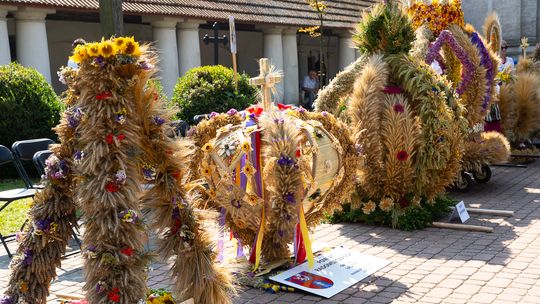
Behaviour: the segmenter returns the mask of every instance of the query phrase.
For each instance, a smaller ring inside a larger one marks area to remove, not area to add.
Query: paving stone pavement
[[[263,291],[249,288],[239,288],[238,295],[234,297],[234,303],[444,303],[540,303],[540,161],[525,168],[494,167],[492,180],[484,185],[475,184],[469,193],[450,193],[453,198],[466,201],[468,206],[516,211],[514,217],[506,218],[474,215],[473,222],[494,228],[494,233],[479,233],[431,228],[420,231],[404,232],[382,227],[372,227],[359,224],[322,225],[315,230],[314,242],[322,242],[330,246],[343,246],[354,250],[390,260],[391,264],[367,278],[330,299],[325,299],[302,292],[269,294]],[[51,292],[80,293],[83,285],[82,260],[79,254],[64,260],[57,279],[51,284]],[[167,274],[169,267],[167,263],[155,263],[149,281],[150,287],[167,287],[172,283]],[[0,295],[5,289],[9,278],[8,257],[2,247],[0,251]],[[51,295],[49,303],[56,303],[55,298]],[[15,249],[16,244],[10,243],[11,248]]]

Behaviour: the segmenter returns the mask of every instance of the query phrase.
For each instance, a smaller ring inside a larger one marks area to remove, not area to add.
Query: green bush
[[[57,135],[50,129],[58,124],[61,112],[63,107],[58,97],[42,75],[34,69],[24,67],[16,63],[0,66],[0,144],[10,148],[13,142],[20,140],[40,138],[47,137],[55,140]]]
[[[457,202],[448,196],[442,196],[435,199],[435,203],[431,204],[424,201],[421,202],[421,206],[410,206],[400,211],[401,215],[398,217],[397,224],[395,228],[408,231],[422,229],[428,226],[434,221],[448,215],[452,208]],[[348,203],[343,205],[341,210],[336,210],[333,215],[327,217],[331,223],[350,222],[359,222],[372,225],[392,226],[392,213],[383,211],[379,208],[367,216],[360,208],[351,210],[351,204]]]
[[[193,118],[195,115],[206,114],[213,112],[225,112],[232,108],[239,110],[243,110],[256,101],[257,93],[257,88],[249,84],[249,79],[247,75],[243,74],[238,76],[238,88],[235,88],[232,69],[219,65],[217,66],[205,66],[192,69],[179,79],[174,90],[172,101],[179,106],[180,111],[177,118],[193,123]]]

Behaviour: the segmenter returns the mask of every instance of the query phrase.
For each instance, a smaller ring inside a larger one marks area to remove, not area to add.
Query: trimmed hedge
[[[58,124],[63,106],[58,97],[53,90],[51,86],[39,72],[32,68],[24,67],[16,63],[11,63],[0,67],[0,144],[10,148],[13,142],[20,140],[40,138],[46,137],[56,140],[56,135],[51,129]]]
[[[220,113],[225,112],[232,108],[239,110],[243,110],[256,102],[257,94],[257,88],[249,84],[249,77],[244,74],[239,75],[238,80],[238,88],[235,87],[234,82],[233,70],[220,65],[215,66],[208,66],[198,67],[190,70],[182,77],[178,81],[175,87],[172,100],[181,109],[176,118],[187,121],[191,124],[195,115],[208,114],[212,112],[216,112]]]

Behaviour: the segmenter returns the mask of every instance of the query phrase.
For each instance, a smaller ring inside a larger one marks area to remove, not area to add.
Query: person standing
[[[78,38],[74,40],[72,44],[72,48],[75,49],[77,46],[86,44],[86,42],[85,40],[81,38]],[[67,65],[67,67],[77,70],[78,68],[78,64],[70,59],[69,58]]]
[[[307,109],[312,109],[313,105],[313,103],[317,94],[319,87],[317,71],[311,70],[307,73],[309,74],[304,77],[302,84],[302,89],[304,93],[304,99],[305,103],[304,104]]]
[[[507,56],[507,52],[508,46],[507,42],[504,40],[502,40],[501,45],[501,49],[499,55],[501,60],[501,64],[499,66],[499,70],[497,71],[501,72],[505,70],[505,69],[509,69],[509,72],[514,72],[515,66],[514,67],[514,62],[512,58]]]

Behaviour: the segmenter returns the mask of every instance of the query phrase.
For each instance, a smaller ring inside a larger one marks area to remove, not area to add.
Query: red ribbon
[[[283,111],[284,110],[291,109],[294,107],[291,105],[287,105],[279,103],[278,104],[278,109]]]
[[[113,96],[114,95],[110,92],[103,92],[101,93],[96,95],[96,99],[99,100],[103,100],[108,98],[112,98]]]
[[[263,110],[263,108],[261,107],[256,106],[252,106],[245,110],[251,114],[255,114],[256,116],[260,116],[262,114]]]

